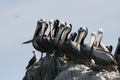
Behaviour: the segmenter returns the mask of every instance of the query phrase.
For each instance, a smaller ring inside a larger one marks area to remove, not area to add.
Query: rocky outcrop
[[[93,71],[88,67],[84,65],[75,63],[75,62],[70,61],[66,63],[64,63],[60,60],[62,59],[60,59],[54,55],[55,56],[46,55],[48,56],[46,56],[38,61],[38,62],[28,69],[27,70],[23,79],[24,80],[120,80],[120,76],[118,72],[106,72],[108,71],[99,72],[99,73],[95,71]]]

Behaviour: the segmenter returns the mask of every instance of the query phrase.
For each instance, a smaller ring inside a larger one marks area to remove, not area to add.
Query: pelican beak
[[[25,44],[32,43],[33,39],[26,41],[21,44]]]

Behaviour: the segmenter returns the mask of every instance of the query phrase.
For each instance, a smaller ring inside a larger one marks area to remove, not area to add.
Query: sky
[[[24,45],[21,43],[32,38],[37,24],[37,21],[43,18],[48,20],[53,19],[59,19],[61,23],[62,22],[65,21],[72,24],[73,26],[72,32],[77,31],[80,27],[84,27],[84,26],[88,28],[88,34],[85,40],[85,43],[89,43],[91,34],[94,30],[97,34],[98,29],[101,28],[104,30],[102,42],[106,45],[113,45],[113,52],[111,53],[114,53],[118,40],[118,37],[120,37],[120,0],[18,0],[0,0],[0,50],[0,75],[1,80],[22,80],[25,74],[25,67],[27,66],[28,62],[31,58],[33,56],[32,51],[33,50],[34,50],[33,46],[30,44]],[[38,56],[40,56],[40,52],[37,51]]]

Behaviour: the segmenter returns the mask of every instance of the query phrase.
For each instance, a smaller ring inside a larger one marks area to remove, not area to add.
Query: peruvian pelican
[[[82,59],[84,64],[87,63],[85,62],[90,63],[91,59],[93,59],[94,60],[96,65],[101,66],[103,66],[100,68],[110,71],[117,71],[116,68],[117,63],[116,62],[113,55],[109,54],[109,52],[101,51],[103,50],[92,49],[87,45],[84,44],[84,40],[87,35],[88,31],[88,29],[86,27],[82,27],[80,30],[80,38],[77,40],[80,40],[80,50],[79,54],[81,54],[81,56],[80,57],[82,62]]]
[[[98,37],[98,41],[96,43],[96,33],[94,32],[91,33],[91,40],[89,46],[94,49],[98,49],[101,50],[104,49],[104,51],[107,51],[111,53],[113,48],[110,44],[110,46],[104,46],[104,45],[101,41],[103,32],[102,29],[99,29],[98,33],[99,33]],[[102,46],[101,47],[101,45],[102,45]],[[102,48],[103,49],[101,49],[101,48]]]
[[[70,41],[69,40],[65,43],[64,44],[62,47],[63,47],[64,51],[66,51],[66,54],[68,54],[72,60],[78,63],[83,64],[88,66],[90,63],[91,58],[90,60],[90,54],[88,53],[89,51],[87,49],[91,50],[89,49],[91,48],[87,48],[88,46],[84,44],[84,39],[86,38],[88,31],[89,30],[85,27],[80,27],[82,28],[79,28],[78,32],[79,32],[77,36],[76,42]],[[66,47],[67,49],[68,50],[65,49]],[[77,43],[77,48],[76,46]]]
[[[98,38],[97,42],[96,47],[100,49],[104,49],[102,50],[104,51],[110,52],[106,47],[101,41],[103,36],[103,31],[100,27],[100,29],[98,29]]]
[[[32,51],[34,55],[30,60],[26,68],[24,69],[27,69],[36,63],[37,59],[37,56],[35,52],[36,51]]]
[[[65,24],[65,27],[63,31],[61,36],[61,40],[60,45],[61,45],[69,39],[67,39],[68,37],[69,32],[70,33],[72,29],[72,25],[71,24],[67,24],[66,26]],[[63,59],[68,61],[69,59],[69,57],[65,54],[63,54]]]
[[[42,19],[37,22],[37,26],[34,34],[33,39],[29,40],[25,42],[22,43],[25,44],[32,43],[33,47],[37,50],[41,52],[41,57],[43,54],[43,52],[46,52],[46,49],[44,44],[39,41],[41,41],[48,26],[48,25],[45,19]]]

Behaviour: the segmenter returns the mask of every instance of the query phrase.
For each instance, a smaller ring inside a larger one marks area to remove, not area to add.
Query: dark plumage
[[[77,35],[77,33],[75,31],[73,34],[72,32],[69,38],[69,40],[74,41]]]
[[[26,68],[24,69],[27,69],[33,65],[33,63],[34,65],[37,60],[36,55],[34,50],[33,52],[34,56],[31,58]]]
[[[113,49],[113,46],[111,44],[110,46],[106,46],[106,47],[109,51],[111,53]]]
[[[25,44],[32,43],[33,46],[36,50],[41,52],[41,57],[42,59],[43,52],[47,52],[45,45],[45,44],[42,43],[43,36],[45,35],[45,32],[48,26],[47,22],[43,19],[42,19],[37,22],[37,26],[34,34],[33,39],[29,40],[25,42],[22,43]]]
[[[118,64],[118,69],[120,73],[120,38],[119,36],[118,42],[114,55],[116,60]]]

